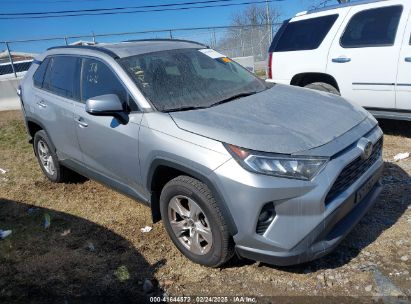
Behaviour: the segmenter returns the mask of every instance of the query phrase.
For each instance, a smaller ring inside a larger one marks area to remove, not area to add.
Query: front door
[[[96,59],[84,58],[82,68],[81,102],[76,103],[74,120],[76,127],[78,139],[84,162],[88,168],[92,177],[99,179],[123,191],[129,191],[125,188],[139,189],[141,184],[140,181],[140,172],[138,152],[138,139],[140,124],[143,115],[137,111],[132,111],[133,107],[129,108],[130,99],[129,95],[121,82],[110,68],[103,62]],[[124,124],[112,116],[94,116],[85,112],[85,103],[87,99],[105,94],[116,94],[124,103],[125,109],[128,110],[128,122]]]

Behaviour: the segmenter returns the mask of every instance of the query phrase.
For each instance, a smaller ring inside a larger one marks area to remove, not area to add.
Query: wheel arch
[[[232,236],[236,234],[238,231],[232,216],[221,194],[218,189],[214,184],[207,176],[196,170],[180,164],[177,164],[169,160],[161,159],[155,159],[151,165],[148,174],[146,187],[152,193],[150,198],[153,222],[157,222],[161,220],[159,200],[161,191],[165,184],[172,179],[180,175],[186,175],[205,183],[212,193],[224,217],[227,221],[229,231]]]
[[[33,138],[34,138],[35,133],[39,131],[39,130],[43,130],[45,129],[42,124],[38,122],[31,119],[28,119],[27,121],[27,125],[28,133],[32,139]]]
[[[312,72],[304,72],[306,73],[301,73],[294,75],[290,82],[291,85],[303,87],[309,84],[316,82],[323,82],[328,84],[334,87],[340,92],[340,90],[337,82],[335,78],[331,75],[326,73]]]
[[[41,130],[43,130],[46,134],[52,146],[51,148],[55,151],[56,151],[55,145],[54,144],[47,130],[43,124],[39,121],[33,118],[29,118],[27,119],[26,120],[27,130],[30,137],[31,137],[30,142],[31,143],[33,143],[34,137],[37,132]]]

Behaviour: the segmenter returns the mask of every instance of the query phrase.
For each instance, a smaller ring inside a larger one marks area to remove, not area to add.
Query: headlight
[[[233,156],[242,167],[249,171],[257,173],[281,177],[305,180],[310,180],[316,176],[325,166],[329,158],[318,157],[292,156],[281,154],[276,154],[257,152],[237,147],[232,145],[226,144],[225,147]]]

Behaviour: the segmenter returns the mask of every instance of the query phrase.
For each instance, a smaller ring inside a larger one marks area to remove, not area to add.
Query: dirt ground
[[[229,296],[228,302],[234,302],[233,296],[250,296],[249,301],[280,303],[368,302],[407,303],[411,294],[411,206],[411,158],[394,163],[393,156],[401,152],[411,152],[411,123],[380,121],[385,134],[384,151],[385,168],[383,181],[384,191],[374,207],[333,253],[317,261],[291,267],[277,267],[235,258],[221,269],[210,269],[195,264],[183,257],[170,241],[160,222],[152,226],[150,209],[93,181],[85,180],[70,184],[52,184],[43,176],[26,137],[20,111],[0,112],[0,168],[8,171],[0,176],[0,229],[11,229],[13,234],[0,242],[0,302],[43,303],[51,302],[62,303],[112,303],[154,301],[150,296],[191,296],[190,301],[206,302],[227,301],[223,298],[206,299],[195,296]],[[152,231],[143,234],[139,229],[147,225],[153,227]],[[44,222],[50,216],[50,228],[44,228]]]

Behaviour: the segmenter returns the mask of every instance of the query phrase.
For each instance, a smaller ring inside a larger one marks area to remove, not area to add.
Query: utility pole
[[[215,28],[213,28],[213,33],[212,31],[213,39],[212,39],[214,46],[213,44],[213,48],[217,48],[217,42],[216,37]]]
[[[9,59],[15,78],[17,78],[16,70],[15,69],[13,60],[11,51],[10,50],[8,42],[4,42],[6,46],[6,48],[8,55]]]
[[[269,34],[269,43],[271,43],[272,39],[272,27],[270,17],[270,13],[269,0],[266,0],[266,15],[267,23]]]

